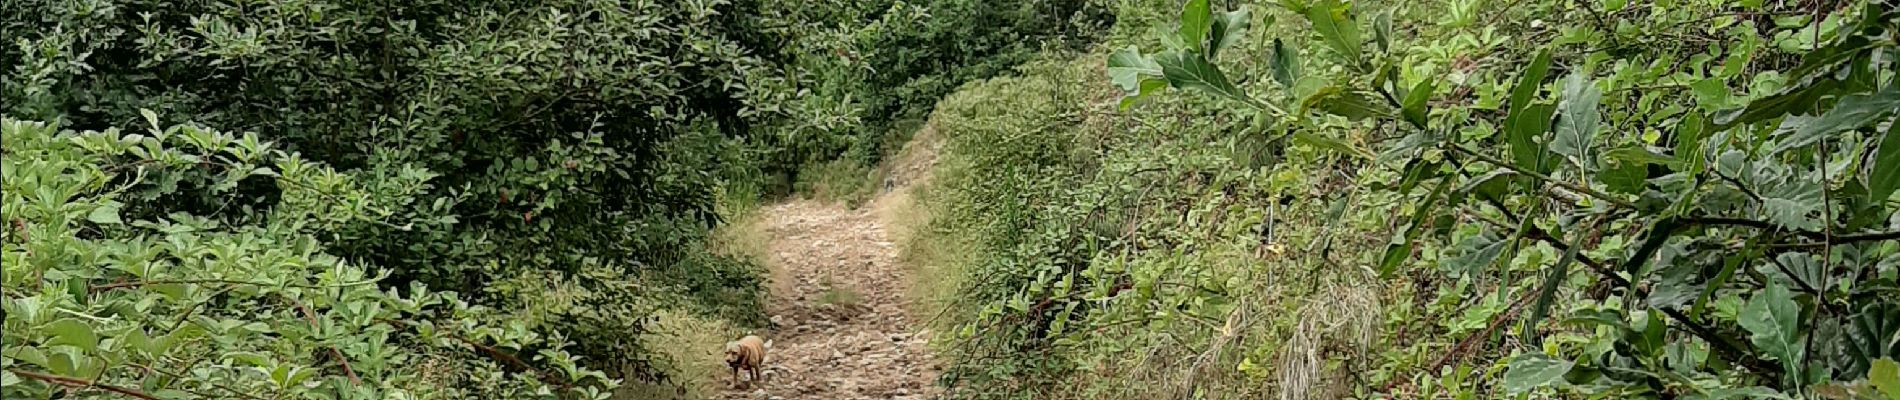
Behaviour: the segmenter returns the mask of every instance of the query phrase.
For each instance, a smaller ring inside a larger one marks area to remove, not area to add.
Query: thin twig
[[[1464,145],[1458,145],[1448,146],[1453,150],[1471,156],[1481,161],[1514,171],[1525,176],[1544,181],[1626,208],[1635,209],[1639,208],[1632,202],[1610,195],[1570,182],[1555,179],[1544,174],[1521,168],[1515,165],[1481,153],[1471,149]]]
[[[48,374],[13,368],[9,368],[4,371],[10,372],[22,377],[74,388],[97,388],[131,397],[147,400],[162,400],[157,397],[134,389],[100,383],[80,378]]]
[[[359,286],[377,283],[381,278],[331,285],[314,285],[283,283],[254,282],[223,279],[197,279],[163,280],[133,281],[91,286],[90,291],[95,293],[114,289],[138,287],[150,285],[177,284],[204,284],[211,283],[235,285],[247,285],[267,287],[289,287],[311,289],[323,289]]]
[[[330,354],[337,359],[345,374],[353,384],[361,384],[361,379],[356,375],[347,359],[334,345],[329,346]],[[283,296],[283,298],[290,300],[301,312],[313,331],[322,329],[314,316],[313,311],[300,300],[287,296]]]
[[[147,365],[136,363],[128,363],[128,365],[164,375],[181,380],[191,378],[181,373],[158,369]],[[263,400],[263,399],[227,385],[207,381],[205,383],[240,397],[256,400]],[[199,396],[209,398],[216,398],[219,396],[213,396],[195,391],[188,391]]]

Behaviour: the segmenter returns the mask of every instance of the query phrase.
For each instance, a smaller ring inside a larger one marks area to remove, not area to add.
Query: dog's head
[[[737,341],[726,343],[724,353],[727,364],[736,365],[742,362],[742,347]]]

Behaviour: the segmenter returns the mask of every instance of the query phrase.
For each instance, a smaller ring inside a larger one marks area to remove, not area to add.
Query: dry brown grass
[[[615,393],[615,399],[640,399],[703,399],[715,397],[729,372],[725,368],[722,351],[724,343],[745,332],[725,321],[704,318],[681,312],[661,312],[651,330],[644,339],[666,362],[659,366],[670,376],[675,377],[675,382],[654,383],[650,382],[631,382]]]

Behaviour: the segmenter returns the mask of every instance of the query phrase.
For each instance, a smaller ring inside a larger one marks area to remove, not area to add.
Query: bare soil
[[[795,200],[766,207],[764,218],[772,277],[771,296],[766,309],[775,327],[760,335],[772,341],[766,360],[765,380],[737,388],[728,386],[721,394],[725,399],[928,399],[939,393],[933,384],[938,372],[927,347],[931,334],[911,313],[908,270],[897,263],[897,248],[879,217],[887,207],[870,206],[857,210],[811,200]],[[872,204],[886,204],[890,197],[907,195],[907,191],[887,193]],[[719,371],[718,381],[730,385],[730,371]]]

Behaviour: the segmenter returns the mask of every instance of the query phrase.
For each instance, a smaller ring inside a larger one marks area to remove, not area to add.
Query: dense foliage
[[[660,379],[654,354],[641,340],[657,310],[668,308],[758,325],[761,272],[754,262],[707,250],[708,233],[730,209],[791,185],[770,180],[857,151],[853,164],[874,158],[890,122],[927,106],[960,81],[1000,73],[1047,41],[1077,46],[1107,15],[1079,1],[984,2],[965,0],[902,2],[635,1],[460,2],[58,0],[0,5],[0,113],[21,121],[6,136],[8,371],[51,376],[8,393],[43,397],[84,380],[145,391],[196,390],[211,398],[276,383],[276,397],[353,397],[335,376],[395,391],[439,385],[471,389],[433,394],[494,398],[541,390],[586,395],[611,387],[605,376]],[[63,338],[81,327],[102,339],[137,330],[155,337],[180,332],[181,345],[126,358],[120,338],[77,347]],[[320,392],[290,393],[297,382],[235,372],[224,365],[316,374],[299,382],[325,382]],[[289,257],[282,264],[197,265],[198,246],[217,248],[216,260]],[[242,353],[261,357],[198,359],[187,355]],[[302,331],[292,316],[317,324],[348,323]],[[438,335],[443,320],[466,326]],[[181,266],[149,272],[145,263]]]
[[[356,224],[408,225],[384,212],[402,188],[372,187],[329,167],[286,152],[253,134],[239,135],[192,126],[160,127],[155,113],[142,133],[61,131],[45,123],[1,120],[6,176],[0,210],[7,218],[0,289],[6,294],[0,398],[40,398],[67,391],[142,398],[603,398],[614,383],[601,373],[578,367],[563,335],[541,335],[482,306],[416,282],[383,290],[391,271],[336,257],[328,240]],[[180,205],[223,198],[233,207],[260,207],[240,218],[221,218]],[[260,204],[235,204],[233,193],[275,187],[274,197]],[[532,359],[544,370],[531,370],[522,360]]]
[[[1900,144],[1892,133],[1900,86],[1893,57],[1900,34],[1900,11],[1887,0],[1838,3],[1464,1],[1393,4],[1327,1],[1232,5],[1224,12],[1205,2],[1124,5],[1107,49],[1105,81],[1076,81],[1084,65],[1062,64],[1019,78],[989,81],[950,96],[935,116],[951,158],[936,204],[946,236],[982,249],[963,261],[950,382],[974,397],[1051,397],[1049,382],[1082,381],[1079,397],[1161,394],[1215,398],[1339,398],[1343,397],[1880,398],[1894,396],[1900,233],[1893,188],[1900,185]],[[1162,95],[1169,87],[1199,94],[1190,98]],[[1101,83],[1113,83],[1122,98],[1102,95]]]

